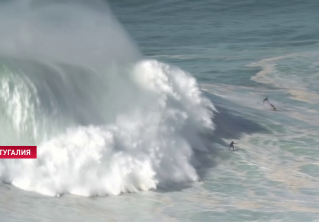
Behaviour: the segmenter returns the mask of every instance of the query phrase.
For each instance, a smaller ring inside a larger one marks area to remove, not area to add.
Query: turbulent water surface
[[[319,131],[319,45],[317,24],[319,20],[317,1],[200,0],[196,1],[165,0],[161,1],[94,1],[74,0],[59,1],[14,0],[0,2],[0,145],[38,145],[38,156],[37,160],[0,160],[0,221],[316,221],[319,217],[319,157],[318,153]],[[266,95],[278,111],[273,111],[268,103],[262,103]],[[234,151],[227,150],[231,140],[236,142]]]

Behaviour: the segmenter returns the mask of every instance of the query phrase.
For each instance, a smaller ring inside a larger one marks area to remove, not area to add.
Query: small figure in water
[[[269,104],[268,95],[263,101],[263,103],[268,102]]]
[[[237,144],[232,141],[230,144],[229,149],[232,148],[234,149],[232,150],[236,149],[234,147],[234,144]]]
[[[276,110],[276,109],[274,105],[270,103],[270,105],[275,112]]]

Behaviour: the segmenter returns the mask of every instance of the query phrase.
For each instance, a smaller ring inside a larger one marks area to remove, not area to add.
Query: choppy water
[[[1,144],[38,144],[39,157],[37,162],[2,160],[0,164],[1,191],[0,218],[4,221],[317,221],[319,217],[318,128],[319,97],[318,82],[319,76],[318,5],[317,1],[224,1],[210,0],[190,1],[110,1],[111,11],[116,15],[119,25],[102,2],[69,1],[59,4],[45,2],[40,5],[35,1],[17,1],[0,7],[0,42],[1,64],[0,106]],[[278,111],[274,112],[262,101],[267,95]],[[238,143],[235,151],[228,151],[228,144],[233,140]],[[211,123],[210,118],[212,109],[214,113]]]

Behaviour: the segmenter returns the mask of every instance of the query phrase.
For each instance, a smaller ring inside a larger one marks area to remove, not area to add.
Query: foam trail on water
[[[9,127],[7,143],[38,144],[38,160],[0,160],[0,177],[3,182],[7,182],[23,189],[53,196],[65,193],[87,196],[112,194],[117,195],[124,192],[137,192],[177,183],[196,181],[198,177],[193,162],[194,158],[193,149],[205,150],[205,144],[199,134],[213,130],[212,116],[213,104],[202,96],[195,79],[180,69],[152,60],[143,60],[139,52],[118,23],[112,16],[106,5],[99,1],[90,4],[80,1],[53,2],[23,1],[15,1],[6,4],[0,11],[0,28],[5,28],[5,32],[0,34],[0,53],[3,57],[0,78],[1,122]],[[12,16],[10,12],[19,11],[18,15]]]

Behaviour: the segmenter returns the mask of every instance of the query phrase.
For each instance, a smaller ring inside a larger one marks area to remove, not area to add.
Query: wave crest
[[[38,158],[34,160],[0,160],[0,180],[23,189],[53,196],[67,193],[86,196],[116,194],[154,189],[174,183],[180,183],[198,180],[198,176],[193,163],[193,149],[205,150],[205,145],[200,133],[213,130],[212,116],[213,104],[207,99],[203,97],[195,79],[180,69],[154,60],[142,60],[139,52],[113,17],[109,11],[103,12],[102,7],[84,7],[81,2],[69,0],[67,4],[51,2],[33,2],[36,7],[19,0],[7,3],[4,10],[0,10],[0,28],[4,26],[7,30],[0,35],[0,53],[10,64],[3,62],[7,68],[0,71],[0,121],[6,124],[5,142],[38,145]],[[16,9],[22,12],[14,16],[8,12]],[[57,16],[63,18],[63,22],[56,21]],[[107,24],[88,26],[84,24]],[[12,21],[11,26],[6,25],[8,21]],[[27,31],[27,38],[33,42],[25,41]],[[99,4],[104,2],[96,0]]]
[[[194,181],[198,179],[197,173],[192,163],[193,152],[192,147],[200,148],[205,146],[198,134],[204,130],[213,130],[213,125],[211,119],[213,106],[209,101],[202,97],[195,80],[190,76],[181,70],[156,61],[143,61],[136,65],[133,71],[135,79],[145,91],[144,105],[139,108],[128,110],[117,116],[115,123],[101,126],[79,126],[69,128],[66,132],[43,143],[38,148],[38,159],[34,161],[26,160],[15,160],[9,163],[5,161],[1,162],[1,178],[20,188],[52,196],[67,193],[85,196],[113,194],[117,195],[121,193],[153,189],[175,183]]]

